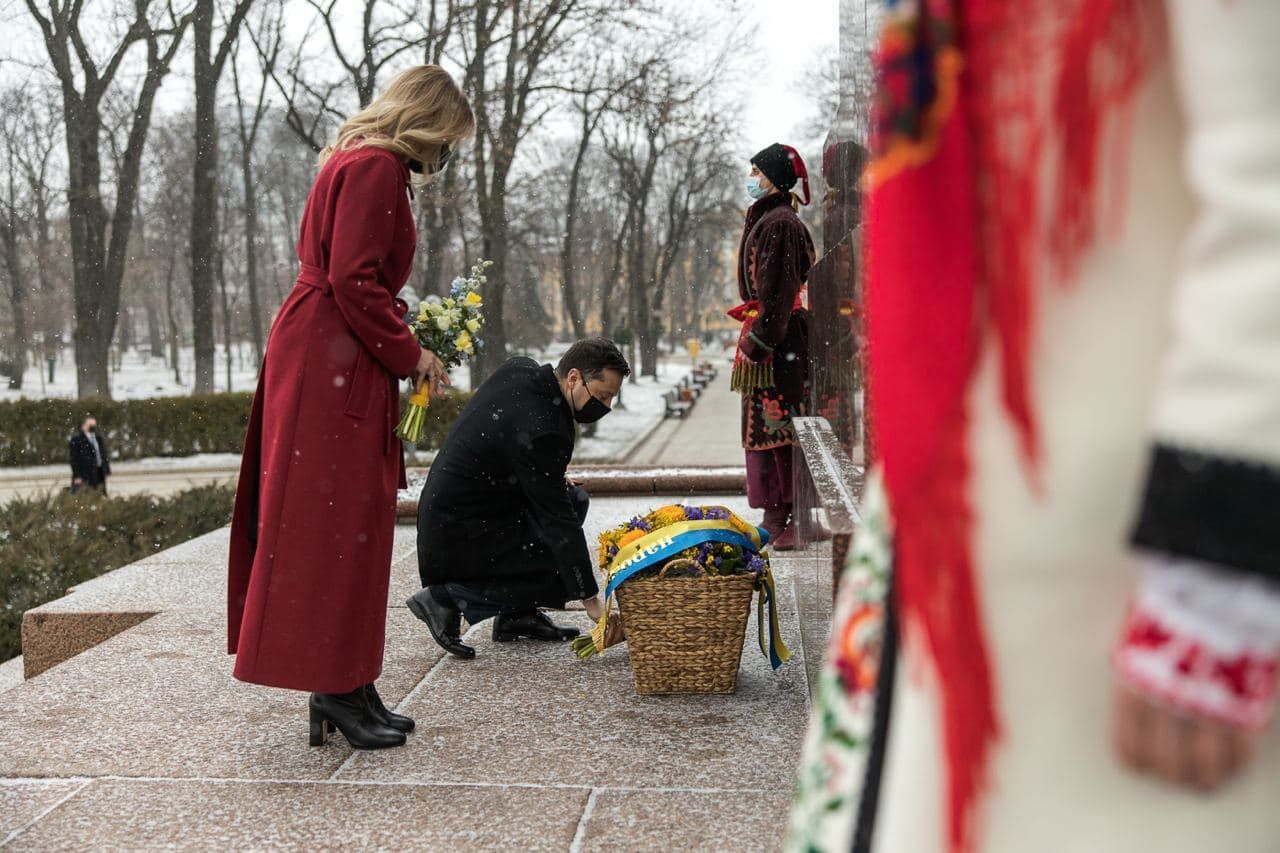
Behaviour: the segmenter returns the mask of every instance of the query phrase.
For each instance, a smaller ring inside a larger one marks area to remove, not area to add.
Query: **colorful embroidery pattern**
[[[817,682],[802,762],[799,768],[785,850],[793,851],[849,850],[873,725],[874,691],[884,635],[884,608],[892,562],[892,539],[887,500],[878,471],[868,477],[863,502],[864,523],[859,529],[840,583],[831,637]]]

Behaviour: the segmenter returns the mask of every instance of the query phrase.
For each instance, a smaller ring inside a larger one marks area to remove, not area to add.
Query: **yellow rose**
[[[450,317],[446,314],[440,314],[435,317],[435,324],[438,329],[442,331],[447,331],[451,325]]]
[[[473,307],[480,307],[482,304],[482,297],[475,291],[469,291],[466,296],[466,304]]]
[[[474,334],[474,333],[478,332],[481,324],[478,319],[469,319],[466,323],[466,327],[469,332]]]

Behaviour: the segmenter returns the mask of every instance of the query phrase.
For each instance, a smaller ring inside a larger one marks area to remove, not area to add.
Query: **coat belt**
[[[332,286],[326,270],[317,266],[302,262],[296,283],[320,290],[324,294],[332,293]]]

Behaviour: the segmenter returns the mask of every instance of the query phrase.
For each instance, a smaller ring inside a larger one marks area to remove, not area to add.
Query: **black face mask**
[[[433,169],[432,174],[437,174],[443,171],[449,160],[452,152],[448,145],[444,145]],[[415,159],[408,160],[408,168],[413,172],[417,174],[423,174],[425,170],[424,164],[420,161]]]
[[[579,408],[574,410],[573,415],[576,422],[585,424],[594,423],[610,412],[610,408],[592,395],[588,389],[589,399]]]

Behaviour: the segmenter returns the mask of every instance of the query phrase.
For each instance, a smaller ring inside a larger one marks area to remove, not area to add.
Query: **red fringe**
[[[937,677],[946,760],[947,841],[952,853],[968,853],[980,845],[978,804],[989,783],[989,760],[1001,728],[972,558],[965,401],[982,342],[992,332],[999,348],[1003,402],[1033,479],[1042,453],[1030,385],[1034,280],[1046,271],[1067,278],[1096,237],[1099,154],[1103,124],[1117,112],[1121,118],[1150,61],[1141,48],[1142,20],[1154,7],[1146,0],[956,0],[964,65],[953,112],[944,118],[933,157],[899,170],[873,188],[867,225],[867,304],[871,413],[895,524],[896,567],[905,632],[919,639]],[[1056,158],[1051,203],[1046,210],[1039,188],[1046,155]],[[1048,77],[1041,76],[1045,56],[1059,58]],[[1051,105],[1041,96],[1051,86]]]

